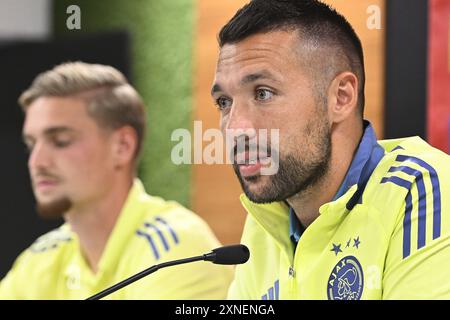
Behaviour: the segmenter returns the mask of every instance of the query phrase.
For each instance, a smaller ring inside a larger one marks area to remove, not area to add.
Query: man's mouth
[[[254,176],[260,174],[261,168],[269,164],[270,164],[270,158],[267,154],[263,155],[258,155],[254,154],[250,155],[247,151],[246,153],[235,156],[234,162],[238,167],[240,173],[242,177],[249,177]]]
[[[239,171],[241,176],[244,177],[249,177],[258,175],[262,166],[260,162],[259,161],[254,164],[246,164],[238,165]]]
[[[58,184],[57,180],[53,179],[39,179],[34,184],[36,189],[41,191],[46,190],[55,186]]]

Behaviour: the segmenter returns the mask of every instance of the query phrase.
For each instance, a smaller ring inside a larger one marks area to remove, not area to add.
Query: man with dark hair
[[[22,137],[30,152],[28,165],[39,214],[46,218],[64,218],[65,222],[62,226],[38,238],[15,262],[13,267],[0,284],[0,299],[85,299],[157,263],[202,254],[220,245],[213,233],[202,219],[177,203],[148,195],[136,175],[138,158],[143,144],[146,120],[144,105],[140,96],[119,71],[110,66],[75,62],[60,65],[39,75],[18,100],[26,114]],[[233,270],[227,267],[204,263],[171,268],[140,280],[110,295],[107,299],[225,299]]]
[[[240,199],[248,212],[242,240],[251,250],[249,263],[237,267],[235,279],[229,291],[229,298],[246,299],[356,299],[450,298],[450,282],[446,278],[450,265],[450,157],[417,137],[382,141],[377,141],[370,122],[363,120],[364,100],[364,63],[361,42],[351,26],[344,17],[324,3],[314,0],[253,0],[242,8],[222,29],[219,36],[220,51],[212,95],[221,113],[221,128],[228,134],[234,130],[279,130],[279,145],[271,144],[266,155],[257,150],[257,161],[249,161],[252,156],[251,144],[239,155],[248,161],[242,164],[234,163],[233,167],[245,193]],[[272,161],[278,161],[278,171],[270,176],[261,173]]]

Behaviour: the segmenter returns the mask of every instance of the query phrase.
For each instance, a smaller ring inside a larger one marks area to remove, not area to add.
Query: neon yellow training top
[[[229,298],[234,299],[435,299],[450,299],[450,157],[417,137],[377,142],[371,126],[366,122],[365,132],[348,172],[334,200],[321,206],[319,216],[301,235],[297,243],[290,238],[290,208],[283,202],[259,205],[242,196],[241,200],[248,213],[242,240],[250,249],[250,259],[246,264],[237,266],[235,279],[229,290]]]
[[[219,242],[205,222],[199,217],[175,202],[166,202],[160,198],[147,195],[140,181],[136,179],[99,262],[97,274],[93,273],[82,256],[78,239],[67,224],[38,238],[33,244],[18,257],[10,271],[0,284],[0,299],[84,299],[116,283],[153,265],[166,261],[200,255],[220,246]],[[209,262],[195,262],[162,269],[112,294],[104,299],[225,299],[228,286],[232,279],[233,269],[228,266],[215,265]]]

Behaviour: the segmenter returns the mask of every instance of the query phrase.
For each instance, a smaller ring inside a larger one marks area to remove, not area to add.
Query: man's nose
[[[31,172],[31,170],[33,170],[41,168],[46,168],[50,165],[51,161],[51,157],[50,152],[46,146],[44,144],[40,143],[36,143],[33,148],[30,154],[28,161],[28,166]]]
[[[256,145],[257,135],[255,127],[255,114],[244,104],[236,104],[236,100],[234,105],[233,105],[229,115],[226,119],[226,123],[224,123],[225,134],[228,148],[233,151],[232,159],[235,152],[239,155],[243,154],[249,147]]]
[[[240,103],[235,100],[230,112],[223,129],[234,132],[241,131],[245,131],[248,133],[255,131],[254,116],[251,111],[249,107],[247,107],[244,103]]]

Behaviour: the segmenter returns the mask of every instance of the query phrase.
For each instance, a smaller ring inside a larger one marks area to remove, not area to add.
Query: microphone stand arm
[[[198,261],[202,261],[211,258],[206,253],[205,255],[187,258],[171,261],[166,262],[152,266],[114,285],[86,299],[87,300],[97,300],[102,298],[130,284],[158,270],[162,268],[181,264]]]

